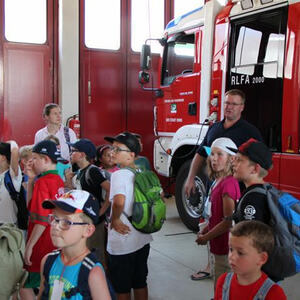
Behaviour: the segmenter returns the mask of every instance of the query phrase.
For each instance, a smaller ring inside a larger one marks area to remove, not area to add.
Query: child
[[[119,170],[119,168],[116,164],[112,162],[111,151],[111,146],[107,144],[105,144],[97,147],[96,152],[96,156],[95,165],[99,167],[100,169],[104,171],[105,175],[105,176],[109,181],[110,179],[111,173],[112,173],[117,170]]]
[[[238,148],[238,150],[232,150],[237,153],[235,161],[233,163],[233,167],[234,177],[245,183],[246,188],[236,208],[233,218],[236,224],[237,223],[244,220],[257,220],[266,224],[270,224],[270,214],[267,202],[266,194],[263,194],[255,191],[249,192],[256,187],[263,187],[264,182],[264,177],[268,175],[268,171],[272,166],[272,155],[269,149],[265,144],[254,139],[250,139]],[[263,267],[263,269],[272,280],[276,282],[284,279],[278,274],[274,274],[272,266],[271,267],[272,255]]]
[[[214,257],[214,284],[216,284],[218,277],[229,269],[227,260],[228,248],[228,241],[229,229],[232,224],[232,220],[226,220],[226,217],[231,216],[234,210],[235,203],[240,196],[240,191],[238,182],[232,175],[232,170],[231,165],[233,152],[226,147],[237,148],[230,138],[218,138],[211,144],[211,152],[208,158],[208,174],[211,179],[215,179],[210,189],[206,209],[206,215],[208,216],[209,220],[208,226],[203,229],[196,240],[197,243],[203,245],[210,241],[210,250]]]
[[[50,227],[48,223],[48,216],[51,211],[43,208],[41,203],[46,199],[53,199],[58,192],[59,188],[63,188],[64,184],[56,169],[56,163],[60,156],[55,144],[51,141],[41,141],[33,147],[33,169],[36,175],[40,175],[34,184],[32,197],[28,207],[30,215],[28,229],[27,243],[26,244],[24,259],[26,268],[29,272],[28,278],[24,286],[25,288],[21,290],[22,299],[35,299],[33,289],[40,287],[40,266],[41,260],[47,253],[51,252],[54,248],[50,238]]]
[[[119,164],[121,169],[111,174],[111,185],[110,200],[112,204],[111,222],[108,232],[108,239],[107,250],[109,254],[108,261],[108,269],[111,281],[119,299],[126,300],[130,300],[131,289],[133,289],[135,299],[148,299],[147,277],[148,273],[148,269],[147,262],[149,254],[152,238],[150,234],[144,234],[136,230],[125,215],[123,211],[130,217],[132,214],[132,208],[134,197],[134,173],[126,168],[136,168],[135,163],[135,159],[140,151],[140,145],[136,137],[127,131],[114,137],[105,137],[104,139],[113,144],[112,155],[113,162]]]
[[[65,171],[71,167],[67,160],[61,160],[63,161],[58,161],[57,164],[56,169],[58,170],[58,174],[59,174],[63,181],[65,181]],[[53,141],[56,145],[57,148],[60,152],[60,142],[58,138],[54,135],[49,135],[43,140],[48,140]]]
[[[233,272],[231,275],[224,274],[218,279],[214,300],[237,300],[241,299],[246,300],[258,299],[256,296],[264,283],[270,283],[270,288],[266,290],[266,297],[261,297],[260,299],[271,300],[283,300],[287,299],[281,287],[268,279],[267,275],[261,271],[261,267],[265,264],[274,246],[274,237],[271,228],[267,225],[259,221],[242,221],[233,227],[230,232],[229,241],[229,251],[228,260]],[[226,277],[228,281],[228,285],[226,282]],[[232,276],[231,280],[229,280],[230,276]],[[225,292],[227,296],[224,295]]]
[[[98,202],[100,207],[99,216],[100,214],[100,220],[96,227],[95,232],[87,242],[89,249],[97,248],[95,252],[102,264],[105,265],[104,255],[105,241],[104,221],[105,217],[105,213],[110,205],[109,200],[109,193],[110,185],[107,179],[103,175],[99,169],[91,163],[94,159],[96,155],[96,149],[94,144],[88,139],[79,139],[76,143],[70,144],[71,148],[71,164],[75,163],[79,166],[79,171],[76,175],[72,173],[71,174],[66,172],[66,180],[68,188],[74,188],[84,190],[92,194]],[[106,191],[105,201],[102,197],[102,189]]]
[[[149,162],[148,158],[144,156],[138,155],[135,160],[135,165],[139,167],[142,170],[151,170],[150,162]],[[140,146],[141,150],[139,151],[142,152],[143,150],[143,145],[140,134],[134,133],[134,136],[138,139]]]
[[[19,192],[21,187],[22,181],[22,175],[21,170],[19,166],[19,150],[18,146],[15,141],[6,142],[0,142],[0,193],[1,197],[0,206],[0,223],[6,223],[17,224],[17,207],[15,202],[11,198],[9,192],[6,188],[4,182],[5,173],[9,172],[14,186],[16,191]]]
[[[55,251],[45,256],[42,261],[41,266],[41,284],[38,299],[66,299],[67,293],[72,293],[71,299],[82,299],[82,294],[89,299],[103,300],[107,300],[111,299],[108,289],[104,272],[101,263],[90,261],[96,257],[87,256],[91,253],[86,244],[87,240],[94,232],[99,216],[99,208],[98,203],[88,192],[79,190],[72,190],[61,195],[55,200],[47,200],[43,202],[44,209],[53,209],[53,214],[49,215],[49,222],[51,226],[51,238],[53,243],[60,251]],[[85,284],[79,287],[79,276],[82,264],[91,264],[91,268],[85,280]],[[55,254],[56,258],[52,258]]]

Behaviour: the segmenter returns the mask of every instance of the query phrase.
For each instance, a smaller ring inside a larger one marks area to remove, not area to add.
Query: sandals
[[[196,281],[205,279],[210,278],[211,278],[211,274],[208,272],[202,271],[198,271],[196,274],[199,275],[203,274],[202,275],[204,276],[195,276],[195,274],[194,274],[191,275],[191,280],[192,280]]]

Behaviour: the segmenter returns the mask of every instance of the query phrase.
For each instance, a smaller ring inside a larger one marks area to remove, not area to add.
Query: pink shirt
[[[211,204],[211,216],[209,220],[209,231],[222,221],[224,217],[223,212],[223,199],[222,197],[226,194],[236,202],[240,197],[240,190],[239,185],[237,180],[231,176],[227,176],[218,183],[212,190],[210,198]],[[213,254],[220,255],[227,255],[229,250],[228,244],[229,232],[227,232],[215,238],[210,241],[210,249]]]

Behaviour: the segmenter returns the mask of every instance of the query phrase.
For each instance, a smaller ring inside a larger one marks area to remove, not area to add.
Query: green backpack
[[[20,288],[22,287],[27,277],[27,272],[23,268],[23,257],[25,246],[23,235],[23,232],[12,224],[5,224],[0,227],[0,292],[0,299],[9,299],[12,294]]]
[[[145,233],[153,233],[160,230],[163,224],[166,219],[166,205],[161,196],[162,188],[159,179],[156,174],[152,171],[147,170],[143,171],[137,170],[130,168],[126,168],[135,174],[134,196],[134,200],[132,214],[130,218],[123,212],[130,221],[136,230]]]

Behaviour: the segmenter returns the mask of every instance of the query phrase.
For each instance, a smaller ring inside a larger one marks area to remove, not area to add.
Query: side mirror
[[[150,45],[144,44],[142,47],[142,49],[140,59],[140,68],[143,70],[148,70],[150,69],[151,53]]]
[[[140,71],[139,74],[139,79],[138,79],[140,84],[142,85],[148,83],[150,79],[150,77],[149,73],[142,71]]]

